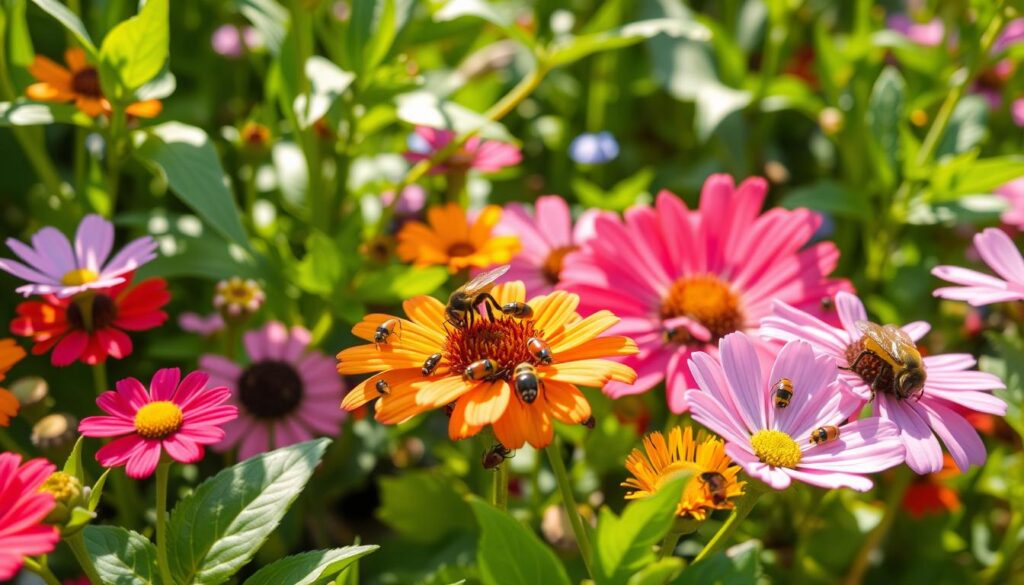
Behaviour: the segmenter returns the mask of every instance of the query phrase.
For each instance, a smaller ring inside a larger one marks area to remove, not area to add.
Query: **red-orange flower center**
[[[450,257],[462,257],[471,255],[476,251],[476,247],[467,242],[458,242],[450,245],[447,251]]]
[[[532,362],[532,357],[527,346],[528,339],[532,337],[542,337],[543,333],[536,330],[531,320],[520,320],[509,317],[497,317],[493,323],[486,318],[476,320],[470,327],[452,329],[447,336],[444,356],[451,365],[451,371],[460,375],[472,364],[478,360],[487,359],[494,361],[497,366],[497,377],[510,380],[515,367],[522,362]]]
[[[74,73],[72,79],[72,87],[75,93],[89,97],[96,98],[103,98],[98,71],[95,67],[86,67]]]
[[[67,321],[73,329],[85,331],[93,331],[105,328],[111,325],[117,319],[117,308],[113,298],[103,294],[96,294],[91,303],[91,318],[87,319],[80,303],[72,302],[67,309]]]
[[[546,258],[542,267],[542,272],[544,277],[548,283],[553,285],[558,283],[565,256],[574,251],[579,247],[571,245],[553,249]]]
[[[699,275],[680,278],[674,282],[662,302],[660,312],[662,320],[680,317],[687,317],[698,322],[710,332],[712,337],[711,341],[715,341],[728,334],[743,328],[744,319],[740,306],[740,298],[729,285],[713,275]]]

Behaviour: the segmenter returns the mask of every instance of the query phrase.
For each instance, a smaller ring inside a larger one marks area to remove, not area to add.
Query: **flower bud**
[[[50,475],[40,488],[40,492],[47,492],[53,494],[56,504],[55,508],[46,516],[44,522],[55,525],[61,525],[67,522],[71,517],[71,512],[75,507],[86,507],[85,492],[81,483],[77,478],[62,471],[57,471]]]

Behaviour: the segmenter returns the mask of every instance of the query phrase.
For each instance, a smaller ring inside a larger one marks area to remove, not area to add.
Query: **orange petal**
[[[496,285],[491,292],[492,296],[496,299],[499,304],[504,304],[512,302],[525,302],[526,296],[525,284],[521,281],[509,281]]]
[[[76,97],[75,103],[79,110],[80,110],[90,117],[95,117],[106,111],[110,109],[105,107],[106,100],[95,98],[84,97],[80,95]]]
[[[562,352],[597,337],[619,322],[619,318],[607,310],[601,310],[579,321],[566,326],[561,332],[547,337],[548,342],[556,352]]]
[[[439,338],[443,341],[444,337],[443,333],[444,324],[446,320],[445,311],[446,305],[434,298],[426,295],[421,295],[405,301],[403,304],[403,308],[407,316],[414,322],[422,326],[426,329],[438,333]]]
[[[377,402],[375,419],[382,424],[400,424],[431,409],[430,408],[416,403],[415,397],[419,386],[422,382],[414,382],[400,388],[383,397]]]
[[[634,382],[637,376],[634,370],[624,364],[608,360],[594,359],[589,359],[570,362],[558,363],[548,366],[537,368],[542,377],[560,380],[567,383],[592,387],[601,387],[609,381],[619,381],[628,384]]]
[[[481,426],[492,423],[500,418],[505,411],[510,401],[511,393],[508,383],[503,380],[498,380],[492,383],[479,384],[475,389],[464,396],[458,401],[460,405],[465,404],[465,419],[468,424],[475,426]]]
[[[443,333],[434,329],[429,329],[407,320],[385,314],[367,314],[363,319],[353,327],[352,333],[362,339],[373,342],[377,327],[387,320],[394,319],[399,322],[387,344],[381,344],[381,349],[388,347],[417,351],[429,355],[443,349],[445,342]]]
[[[451,414],[449,422],[449,437],[453,440],[460,440],[468,438],[475,435],[481,431],[483,427],[469,424],[465,418],[466,404],[464,400],[460,400],[456,404]]]
[[[569,424],[579,424],[586,420],[591,414],[591,408],[586,398],[575,386],[555,380],[545,380],[544,395],[551,413],[557,420]]]
[[[406,243],[418,246],[427,246],[435,248],[438,250],[447,250],[448,244],[426,225],[418,221],[410,221],[405,223],[399,232],[397,237],[400,244]]]
[[[566,351],[559,351],[554,353],[556,360],[568,362],[579,360],[627,355],[632,355],[638,353],[637,345],[631,338],[619,336],[593,338]]]
[[[448,244],[459,242],[468,242],[469,236],[469,227],[465,212],[458,204],[450,203],[431,207],[427,211],[427,219],[431,228],[444,243]]]
[[[26,89],[26,96],[33,100],[44,102],[65,102],[73,100],[75,98],[74,94],[57,87],[48,82],[42,82],[30,85]]]
[[[432,408],[444,406],[454,401],[483,383],[464,380],[461,376],[449,375],[439,380],[433,381],[421,387],[416,397],[417,403]]]
[[[579,296],[562,291],[555,291],[550,294],[532,299],[529,303],[534,310],[534,327],[545,332],[545,338],[549,338],[558,334],[560,329],[567,323],[576,316],[575,312],[579,302]]]
[[[9,338],[0,340],[0,379],[2,379],[3,375],[15,364],[26,356],[26,351],[12,339]]]
[[[10,418],[16,416],[19,411],[20,406],[19,402],[13,394],[5,389],[0,388],[0,426],[9,426]]]
[[[70,89],[72,77],[71,72],[67,69],[48,58],[37,54],[34,58],[28,69],[31,75],[40,81],[47,82],[59,87]]]
[[[417,368],[390,370],[375,375],[353,387],[345,396],[341,404],[342,408],[348,411],[352,411],[381,396],[376,387],[377,382],[382,379],[386,380],[389,386],[389,392],[399,392],[405,390],[411,382],[423,380],[421,371]]]
[[[509,262],[514,255],[520,250],[521,246],[519,239],[515,236],[497,236],[489,239],[478,247],[477,255],[490,259],[489,265],[494,264],[501,264]]]
[[[553,438],[553,425],[547,409],[538,407],[535,403],[534,405],[528,405],[524,410],[526,423],[524,427],[527,442],[537,449],[543,448],[550,444]]]
[[[497,438],[507,449],[520,449],[526,443],[526,433],[527,415],[524,411],[527,406],[518,399],[511,400],[502,417],[492,425]]]
[[[159,115],[162,111],[163,106],[161,101],[153,99],[134,103],[128,106],[125,111],[129,115],[141,118],[153,118]]]
[[[491,238],[492,230],[500,220],[502,212],[501,207],[496,205],[488,205],[481,210],[471,228],[469,234],[469,240],[478,247],[482,247]]]
[[[339,373],[345,375],[369,373],[392,369],[405,368],[421,368],[428,354],[404,349],[382,346],[379,350],[373,345],[362,345],[345,349],[336,356],[338,360],[337,369]]]
[[[78,47],[73,47],[66,50],[64,55],[66,63],[72,72],[77,72],[89,67],[89,65],[85,51]]]

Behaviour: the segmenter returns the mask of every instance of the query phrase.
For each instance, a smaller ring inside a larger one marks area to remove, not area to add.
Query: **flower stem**
[[[92,371],[95,392],[97,396],[109,390],[108,385],[106,367],[106,362],[99,362],[91,367]]]
[[[560,441],[556,436],[552,443],[547,446],[546,450],[553,472],[556,477],[566,511],[570,521],[580,553],[589,576],[592,580],[594,576],[592,565],[592,550],[588,534],[580,516],[573,493],[571,484],[562,458]]]
[[[493,474],[492,493],[491,503],[496,507],[502,510],[508,510],[509,479],[508,462],[506,461],[497,466]]]
[[[735,506],[730,516],[718,531],[695,558],[693,564],[698,563],[720,550],[752,510],[759,499],[769,489],[766,485],[752,478],[747,481],[744,495],[735,502]]]
[[[894,522],[912,478],[912,473],[906,466],[895,469],[896,477],[886,499],[883,517],[867,536],[859,549],[843,582],[844,585],[856,585],[861,583],[869,565],[871,555],[887,534]]]
[[[682,533],[674,531],[669,531],[664,538],[661,544],[658,555],[659,560],[672,556],[679,541],[683,535]]]
[[[171,461],[167,460],[158,464],[156,471],[156,536],[157,562],[162,580],[166,583],[173,583],[169,568],[167,552],[167,538],[166,529],[168,480]]]
[[[59,580],[54,575],[49,568],[45,558],[37,560],[27,557],[24,560],[24,564],[25,568],[42,578],[47,585],[61,585]]]
[[[79,531],[72,535],[65,537],[65,541],[71,549],[77,561],[92,585],[102,585],[103,581],[96,568],[86,547],[84,538],[83,531]]]

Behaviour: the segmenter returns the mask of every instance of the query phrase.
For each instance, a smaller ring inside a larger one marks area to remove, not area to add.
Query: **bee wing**
[[[869,321],[859,320],[854,324],[864,335],[872,340],[887,353],[891,359],[902,364],[904,352],[900,348],[901,338],[892,334],[889,328],[899,330],[891,326],[882,326]]]
[[[510,269],[510,265],[503,265],[478,275],[471,280],[458,290],[471,296],[484,291],[498,279],[502,276]]]
[[[895,355],[903,364],[920,362],[920,356],[915,342],[904,330],[894,325],[885,325],[883,329],[892,341],[892,348],[896,353]]]

